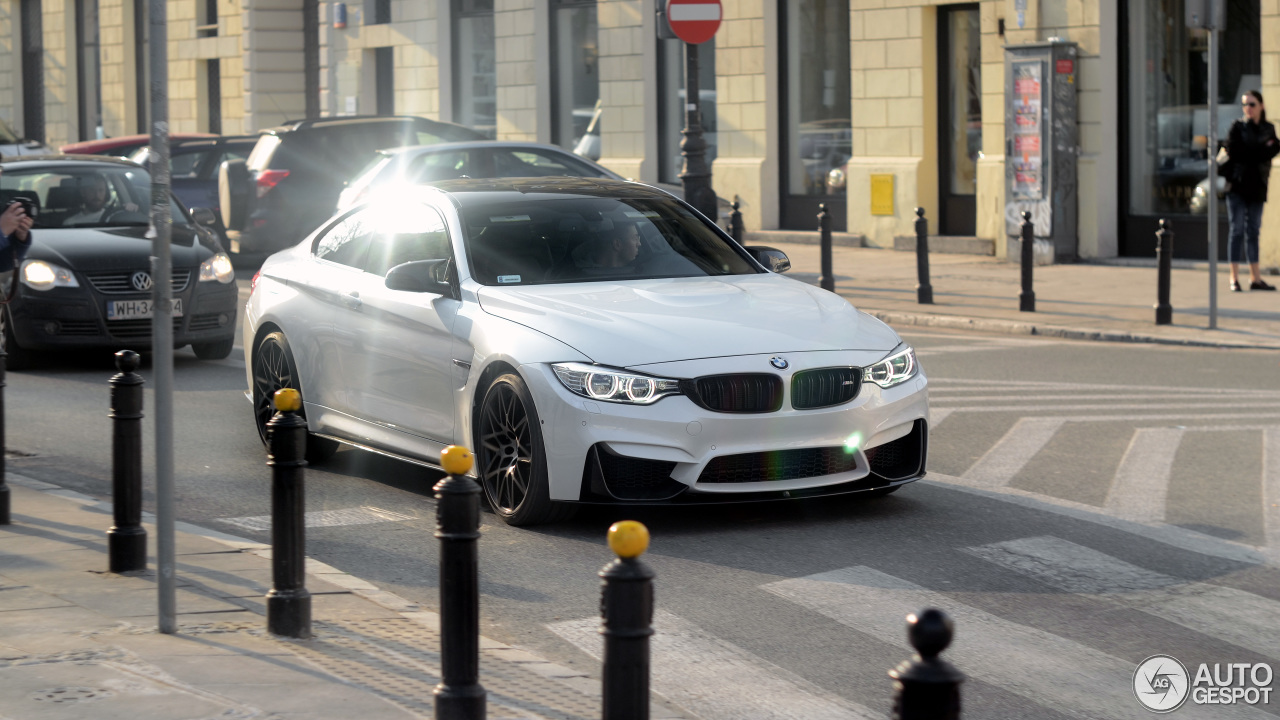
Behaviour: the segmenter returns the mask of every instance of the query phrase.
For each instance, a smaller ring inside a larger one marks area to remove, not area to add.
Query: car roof
[[[417,116],[407,115],[353,115],[289,120],[276,127],[262,129],[259,134],[275,134],[286,133],[306,128],[315,128],[338,127],[348,125],[367,124],[373,122],[403,122],[407,121],[424,123],[472,133],[480,136],[477,132],[465,126],[453,123],[433,120]]]
[[[0,157],[0,162],[5,168],[14,170],[40,167],[45,165],[58,166],[78,165],[88,167],[105,165],[136,169],[143,169],[140,165],[128,159],[111,156],[95,155],[55,154],[35,156],[8,156]]]
[[[449,194],[463,208],[498,202],[517,202],[530,199],[530,195],[544,196],[538,199],[598,198],[631,199],[655,199],[672,200],[673,196],[665,191],[637,182],[604,178],[556,177],[519,178],[467,179],[444,180],[432,183],[430,187]]]
[[[593,162],[588,159],[577,155],[559,146],[550,144],[524,141],[503,141],[487,140],[478,140],[461,141],[423,145],[403,146],[385,149],[378,151],[385,154],[397,154],[410,153],[422,151],[437,152],[460,149],[481,148],[515,149],[548,150],[570,155],[587,162]]]
[[[136,145],[137,143],[148,144],[150,140],[150,134],[137,134],[125,136],[77,142],[60,146],[59,151],[65,154],[94,154],[121,147]],[[174,133],[170,135],[170,140],[182,140],[192,138],[217,138],[216,134],[200,133]]]

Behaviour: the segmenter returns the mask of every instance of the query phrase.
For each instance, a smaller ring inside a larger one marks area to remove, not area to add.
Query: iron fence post
[[[136,371],[140,362],[139,354],[130,350],[123,350],[115,353],[115,363],[119,372],[110,379],[112,431],[112,497],[114,525],[107,531],[109,547],[109,571],[115,573],[144,570],[147,562],[147,532],[141,525],[142,513],[142,453],[143,379]]]
[[[649,534],[645,525],[635,521],[619,521],[610,527],[608,537],[609,546],[618,557],[599,572],[602,582],[601,612],[603,621],[599,632],[604,636],[603,685],[603,720],[649,720],[650,642],[653,611],[653,571],[638,558],[648,548]]]
[[[908,640],[917,651],[916,655],[888,673],[894,680],[895,694],[892,716],[894,720],[958,720],[960,716],[960,686],[965,676],[950,663],[938,656],[951,642],[953,635],[953,623],[941,610],[927,609],[907,617]]]
[[[819,212],[817,216],[820,234],[820,249],[821,275],[818,283],[822,289],[834,292],[835,287],[833,275],[832,258],[832,240],[830,224],[831,220],[826,203],[821,203],[819,207]]]
[[[442,464],[448,475],[433,487],[437,503],[437,527],[435,535],[441,542],[440,569],[440,608],[442,681],[434,690],[436,720],[483,720],[486,715],[486,691],[479,682],[479,606],[477,543],[478,538],[480,487],[465,474],[472,468],[473,456],[464,446],[450,446],[442,453]]]
[[[276,391],[274,401],[277,412],[268,423],[270,452],[268,462],[272,469],[272,565],[273,587],[266,595],[268,629],[271,633],[296,638],[311,637],[311,596],[305,585],[305,454],[307,429],[306,422],[297,412],[301,406],[300,394],[291,387]]]
[[[1019,297],[1019,311],[1030,312],[1035,312],[1035,295],[1033,289],[1034,243],[1034,225],[1029,211],[1024,211],[1022,215],[1023,221],[1020,228],[1021,232],[1021,291]]]
[[[918,279],[917,292],[918,304],[933,304],[932,288],[930,283],[929,272],[927,221],[924,207],[917,207],[915,211],[917,216],[915,223],[917,271]]]
[[[1156,250],[1158,273],[1158,296],[1155,308],[1155,325],[1171,325],[1173,309],[1170,303],[1172,245],[1174,238],[1174,233],[1168,227],[1165,219],[1160,219],[1159,224],[1159,229],[1156,233]],[[1211,200],[1217,201],[1211,195]]]

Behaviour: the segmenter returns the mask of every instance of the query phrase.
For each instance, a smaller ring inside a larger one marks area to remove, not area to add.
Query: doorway
[[[976,231],[976,173],[978,156],[982,147],[981,82],[981,41],[978,5],[957,5],[938,8],[938,24],[939,192],[939,234],[953,236],[973,236]]]

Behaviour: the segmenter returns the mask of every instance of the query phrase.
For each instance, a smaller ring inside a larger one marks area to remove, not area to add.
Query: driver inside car
[[[134,212],[138,211],[138,206],[130,201],[119,207],[108,204],[109,191],[106,179],[101,174],[81,175],[77,181],[81,203],[74,213],[63,221],[63,226],[100,223],[118,209]]]

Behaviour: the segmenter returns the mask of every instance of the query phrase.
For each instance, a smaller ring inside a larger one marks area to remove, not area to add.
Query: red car
[[[59,148],[59,153],[66,154],[128,156],[139,148],[149,145],[150,141],[149,133],[102,139],[83,141],[64,145]],[[180,140],[192,138],[217,138],[217,135],[205,133],[174,133],[169,136],[171,140]]]

